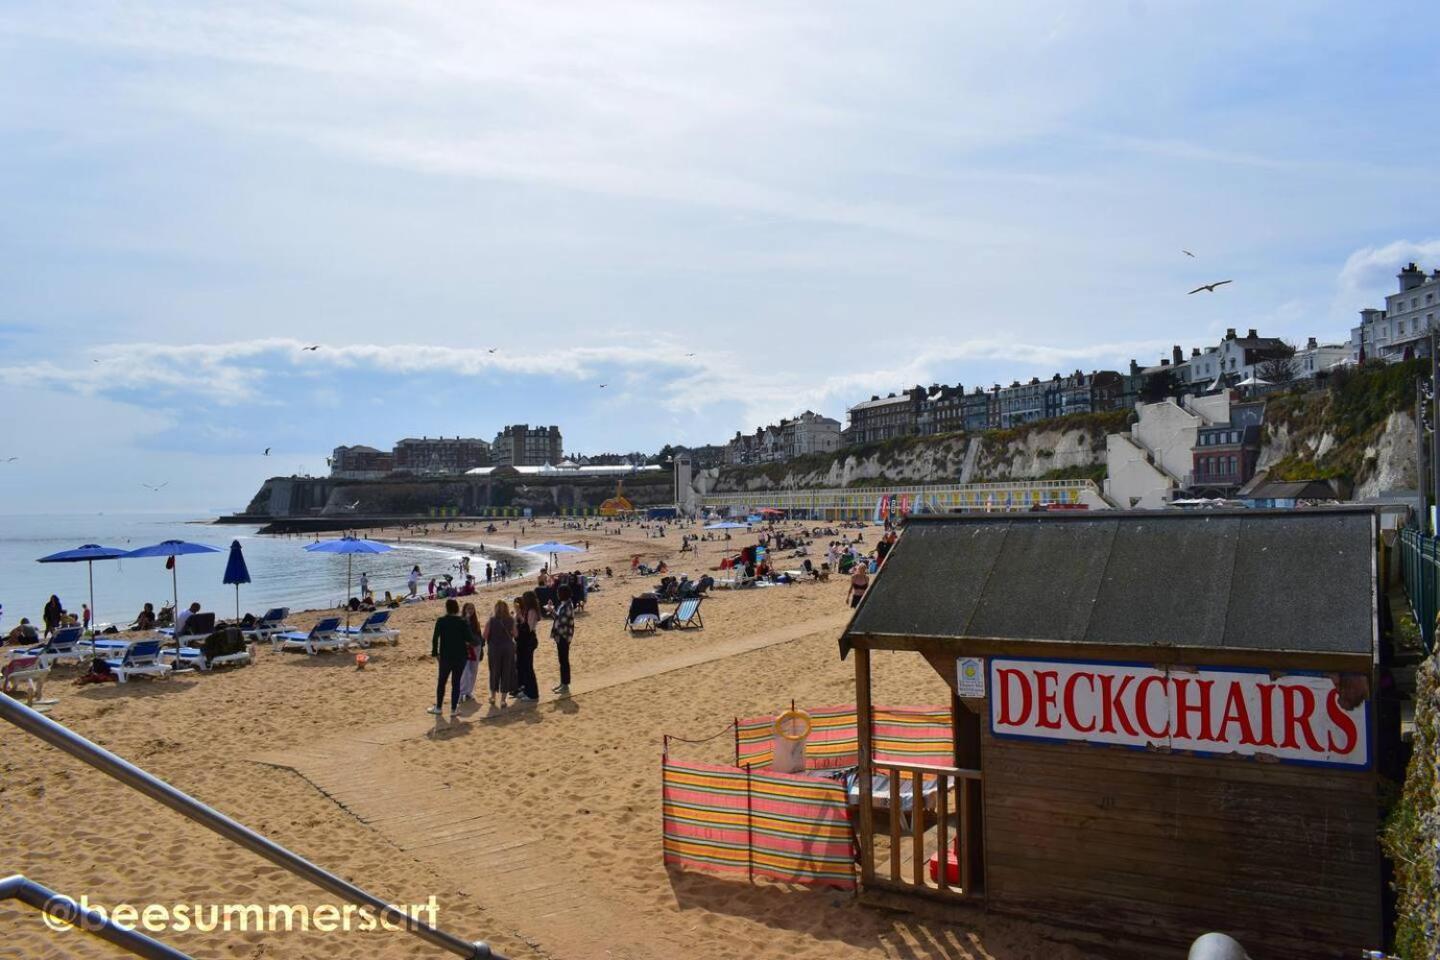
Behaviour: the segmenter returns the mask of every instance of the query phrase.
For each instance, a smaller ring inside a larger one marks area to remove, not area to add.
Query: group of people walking
[[[534,663],[543,611],[535,591],[528,591],[510,603],[498,600],[483,624],[472,602],[462,607],[454,597],[446,599],[446,613],[437,620],[432,637],[432,654],[439,663],[435,704],[428,712],[437,715],[442,713],[447,683],[450,688],[450,715],[456,716],[460,703],[475,699],[474,691],[481,663],[486,665],[488,673],[489,706],[504,709],[511,702],[534,702],[539,700],[539,687]],[[560,682],[552,690],[561,697],[569,694],[570,675],[569,652],[574,632],[574,607],[569,586],[557,587],[549,636],[555,646]]]

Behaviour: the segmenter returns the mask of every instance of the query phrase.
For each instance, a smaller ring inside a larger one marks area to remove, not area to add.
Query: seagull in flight
[[[19,458],[16,456],[12,456],[7,458],[4,462],[8,463],[17,461]]]
[[[320,347],[318,344],[309,346],[303,348],[302,352],[318,351]]]
[[[602,383],[599,386],[600,389],[605,389],[607,385]]]
[[[263,453],[264,456],[269,456],[271,451],[271,447],[266,447]]]
[[[1187,256],[1195,259],[1195,254],[1188,250],[1182,248],[1181,252]]]
[[[1234,282],[1231,280],[1224,280],[1213,283],[1202,285],[1188,292],[1188,296],[1202,291],[1214,292],[1217,287]]]
[[[496,353],[497,352],[497,348],[488,348],[487,353],[492,355]]]
[[[168,480],[157,484],[141,483],[141,486],[153,491],[157,492],[168,484]]]

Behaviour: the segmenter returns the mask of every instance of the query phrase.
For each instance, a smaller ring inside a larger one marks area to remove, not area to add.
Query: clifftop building
[[[335,447],[330,458],[330,476],[343,479],[376,479],[384,476],[394,469],[394,455],[390,452],[383,452],[373,447],[361,445]]]
[[[393,457],[393,470],[418,475],[460,474],[476,467],[490,466],[491,462],[490,444],[479,438],[433,438],[405,438],[395,445]]]
[[[1422,354],[1428,354],[1428,337],[1431,331],[1440,329],[1436,319],[1440,314],[1440,268],[1428,275],[1412,261],[1397,274],[1398,291],[1386,297],[1386,309],[1365,308],[1360,311],[1361,323],[1351,331],[1350,358],[1358,361],[1373,360],[1395,361]]]
[[[724,447],[724,463],[731,465],[785,461],[805,454],[832,452],[840,448],[841,425],[839,421],[807,410],[804,414],[756,430],[753,434],[737,434]]]
[[[537,466],[546,464],[557,465],[563,461],[563,445],[559,426],[538,426],[533,428],[525,423],[506,427],[496,435],[492,448],[492,459],[496,466]]]

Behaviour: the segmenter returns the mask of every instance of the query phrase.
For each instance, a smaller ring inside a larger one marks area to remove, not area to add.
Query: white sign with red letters
[[[1363,768],[1369,765],[1367,690],[1362,679],[1358,696],[1352,683],[1348,688],[1333,675],[1273,674],[1236,668],[1168,669],[1140,664],[993,658],[989,663],[991,733],[997,736],[1157,747],[1217,754],[1268,755],[1284,761],[1334,764]]]

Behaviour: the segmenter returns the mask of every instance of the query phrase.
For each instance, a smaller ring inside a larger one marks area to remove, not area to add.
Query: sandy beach
[[[434,693],[435,663],[427,656],[438,601],[403,606],[393,619],[402,632],[399,646],[372,648],[367,668],[357,671],[352,655],[261,654],[254,666],[123,685],[73,686],[74,668],[58,668],[47,692],[60,699],[50,716],[312,860],[400,904],[436,899],[441,926],[523,958],[868,958],[1020,960],[1085,956],[1079,948],[1049,939],[1054,930],[981,914],[958,925],[859,905],[849,894],[667,871],[660,861],[660,759],[664,734],[699,740],[723,730],[733,717],[775,712],[795,700],[801,707],[853,702],[853,665],[839,660],[836,639],[848,616],[844,581],[717,593],[704,603],[705,628],[633,637],[622,628],[629,599],[658,578],[629,576],[631,555],[695,576],[717,563],[721,544],[703,543],[700,556],[679,553],[681,527],[656,540],[637,527],[579,531],[540,521],[522,539],[590,540],[588,552],[564,555],[561,569],[614,569],[576,623],[573,696],[558,701],[548,692],[558,679],[546,627],[536,659],[543,701],[502,711],[471,703],[454,723],[425,715]],[[11,840],[1,871],[23,873],[58,890],[102,904],[324,904],[332,898],[7,726],[0,770],[0,831]],[[196,957],[305,958],[347,949],[367,958],[439,956],[443,953],[401,933],[189,930],[159,937]],[[35,912],[0,905],[0,954],[29,957],[110,957],[115,950],[77,932],[49,932]],[[878,703],[946,703],[947,687],[920,657],[879,653],[874,670]],[[732,743],[724,736],[682,749],[687,758],[723,761]],[[486,539],[479,529],[444,533],[446,542]],[[514,595],[518,582],[481,590],[482,599]],[[296,612],[290,622],[307,628],[319,615]]]

